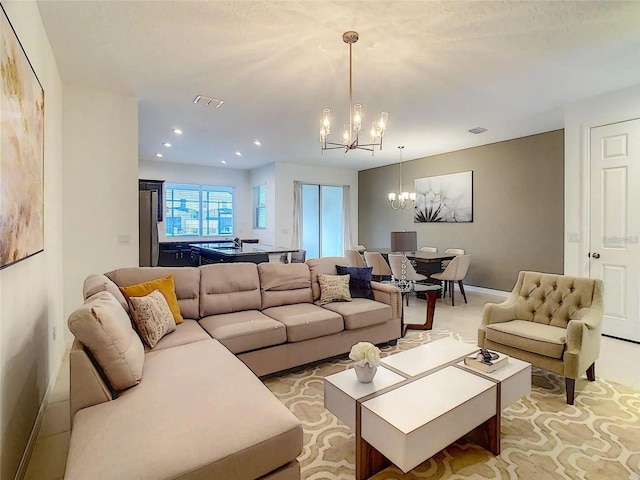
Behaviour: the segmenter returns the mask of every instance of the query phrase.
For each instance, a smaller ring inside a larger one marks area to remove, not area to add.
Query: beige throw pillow
[[[318,276],[321,292],[320,301],[320,305],[340,301],[352,301],[349,288],[350,275],[335,275],[319,274]]]
[[[132,317],[138,331],[145,342],[152,348],[156,345],[159,340],[166,334],[175,330],[176,326],[172,313],[164,296],[160,291],[156,289],[146,296],[140,297],[129,297]]]
[[[106,291],[101,291],[88,298],[85,303],[71,314],[68,321],[68,326],[77,339],[86,346],[102,369],[110,384],[116,390],[123,390],[138,384],[142,376],[144,360],[144,348],[139,336],[134,330],[129,317],[121,305],[112,294]]]

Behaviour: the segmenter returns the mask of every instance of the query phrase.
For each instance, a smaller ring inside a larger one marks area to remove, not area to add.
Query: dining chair
[[[447,286],[450,292],[451,302],[453,307],[455,304],[454,283],[457,282],[464,299],[465,303],[467,303],[466,295],[464,290],[463,281],[467,274],[470,265],[471,255],[458,255],[453,259],[452,259],[443,272],[432,274],[431,278],[439,280],[443,282],[444,291],[443,300],[446,295]]]
[[[423,252],[431,252],[436,253],[438,252],[438,248],[437,247],[433,247],[426,246],[422,247],[419,250]]]
[[[296,251],[291,253],[290,263],[304,263],[306,258],[306,250],[302,249]]]
[[[402,263],[403,261],[403,255],[399,254],[388,254],[389,263],[393,277],[397,280],[401,280],[403,273]],[[405,265],[404,279],[410,282],[423,281],[428,279],[428,277],[417,272],[410,261],[406,258]],[[407,307],[409,305],[409,296],[405,294]]]
[[[366,266],[372,267],[372,276],[376,277],[377,279],[381,279],[383,277],[392,277],[392,272],[388,264],[385,260],[383,256],[378,252],[373,252],[365,251],[364,254]]]
[[[460,248],[449,248],[444,251],[445,254],[461,255],[465,255],[465,250]],[[451,260],[443,260],[441,263],[441,267],[443,271],[446,267],[447,267]]]
[[[355,267],[368,267],[361,253],[355,250],[345,250],[345,255],[348,261],[350,266]]]
[[[359,253],[363,253],[366,249],[365,245],[359,244],[351,247],[353,248],[351,249],[358,251]]]

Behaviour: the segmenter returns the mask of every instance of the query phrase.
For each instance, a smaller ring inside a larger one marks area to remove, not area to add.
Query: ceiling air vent
[[[206,107],[212,106],[218,108],[225,102],[222,100],[202,95],[197,95],[192,102],[195,104],[202,105]]]
[[[474,134],[479,134],[483,133],[487,131],[488,130],[482,127],[476,127],[467,131]]]

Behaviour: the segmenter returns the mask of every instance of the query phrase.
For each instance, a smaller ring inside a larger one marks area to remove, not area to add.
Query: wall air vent
[[[474,134],[479,134],[483,133],[487,131],[488,130],[482,127],[476,127],[467,131]]]
[[[211,107],[219,108],[225,101],[215,98],[209,97],[202,95],[197,95],[192,102],[195,104],[202,105],[206,107]]]

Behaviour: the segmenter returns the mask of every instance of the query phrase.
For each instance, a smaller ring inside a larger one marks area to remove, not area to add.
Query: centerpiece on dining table
[[[374,378],[377,368],[380,363],[380,351],[376,346],[369,342],[359,342],[352,346],[349,356],[350,359],[356,362],[354,367],[358,380],[362,383],[370,383]]]

